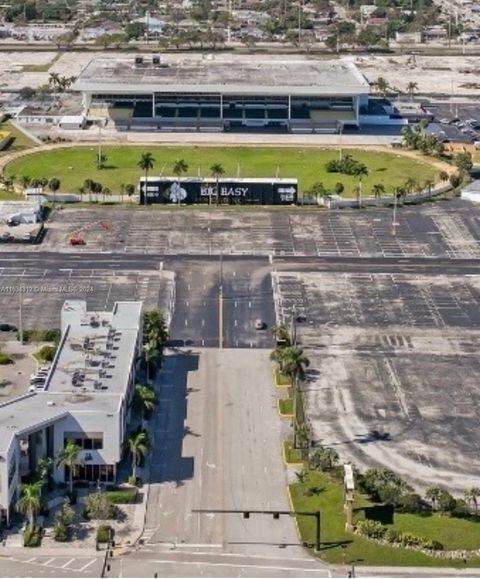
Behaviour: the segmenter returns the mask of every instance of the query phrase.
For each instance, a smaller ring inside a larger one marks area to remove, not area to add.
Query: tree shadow
[[[347,540],[343,540],[324,542],[322,541],[320,548],[321,551],[329,550],[340,547],[345,546],[347,546],[353,543],[353,540],[349,539],[345,539]]]

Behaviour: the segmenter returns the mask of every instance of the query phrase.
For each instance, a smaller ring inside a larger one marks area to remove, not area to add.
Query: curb
[[[287,493],[290,509],[293,513],[295,511],[293,502],[291,494],[290,485],[287,485]],[[296,516],[292,518],[294,518],[295,526],[298,538],[301,544],[303,542],[298,524],[298,519]]]

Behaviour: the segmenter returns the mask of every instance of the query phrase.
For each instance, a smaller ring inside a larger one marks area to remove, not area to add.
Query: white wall
[[[83,456],[86,451],[92,455],[92,459],[88,464],[115,464],[120,461],[122,449],[122,441],[120,438],[120,421],[118,413],[109,414],[105,412],[86,411],[75,413],[55,423],[54,432],[54,451],[56,455],[64,446],[64,437],[66,432],[77,432],[82,433],[93,432],[103,432],[103,450],[94,450],[82,451],[78,462],[83,462]],[[64,475],[64,466],[55,469],[54,477],[57,482],[65,482]]]

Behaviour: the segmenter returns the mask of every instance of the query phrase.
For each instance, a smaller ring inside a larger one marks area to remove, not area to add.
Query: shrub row
[[[52,342],[58,344],[61,337],[61,333],[60,329],[51,329],[45,330],[36,329],[32,330],[23,330],[23,339],[25,343],[38,342]]]
[[[374,520],[362,520],[357,523],[357,531],[362,535],[368,538],[380,540],[384,540],[388,543],[401,545],[403,547],[417,547],[422,549],[435,550],[443,550],[443,545],[439,542],[426,537],[418,536],[412,533],[399,531],[389,528]]]

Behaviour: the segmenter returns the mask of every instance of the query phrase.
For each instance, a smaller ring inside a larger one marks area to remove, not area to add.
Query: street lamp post
[[[397,208],[398,192],[396,191],[395,190],[394,195],[393,213],[392,226],[392,235],[396,236],[396,227],[399,225],[396,219]]]

